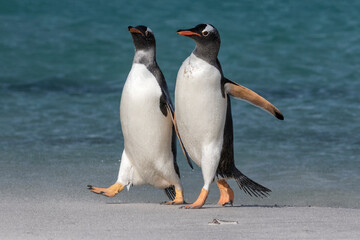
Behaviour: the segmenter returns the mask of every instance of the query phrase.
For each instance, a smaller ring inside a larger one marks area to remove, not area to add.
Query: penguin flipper
[[[170,104],[166,104],[168,112],[169,112],[172,120],[175,131],[181,147],[185,157],[190,167],[193,169],[192,163],[190,162],[190,158],[184,146],[181,138],[177,127],[176,120],[175,111],[174,113],[173,109]]]
[[[267,111],[271,114],[273,115],[280,120],[284,120],[284,117],[280,111],[272,104],[264,98],[259,95],[253,91],[228,79],[224,79],[226,80],[224,85],[226,93],[236,98],[246,101]]]

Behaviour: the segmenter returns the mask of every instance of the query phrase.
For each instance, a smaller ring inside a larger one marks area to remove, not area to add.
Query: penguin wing
[[[273,115],[280,120],[284,120],[284,117],[280,111],[272,104],[264,98],[259,95],[253,91],[230,80],[225,78],[225,82],[224,86],[226,93],[234,97],[248,102],[265,110]]]
[[[173,124],[175,131],[181,147],[185,157],[190,167],[193,169],[192,163],[190,162],[190,158],[184,146],[178,130],[176,122],[176,118],[175,113],[173,109],[172,105],[168,104],[166,104],[168,112],[170,114]]]
[[[190,162],[190,158],[184,146],[178,130],[176,122],[176,118],[173,105],[169,96],[168,93],[167,89],[164,89],[162,86],[161,88],[163,95],[163,102],[165,103],[167,112],[170,114],[174,128],[175,131],[181,147],[185,157],[190,167],[193,169],[192,163]]]

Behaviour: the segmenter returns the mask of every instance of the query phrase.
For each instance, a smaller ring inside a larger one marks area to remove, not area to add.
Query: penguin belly
[[[193,161],[201,167],[201,161],[208,150],[220,155],[222,146],[224,129],[226,117],[227,100],[227,96],[223,97],[221,90],[221,74],[218,69],[192,54],[183,62],[178,72],[175,93],[175,105],[176,117],[178,129],[185,147]],[[213,164],[217,166],[219,159],[212,159],[218,162]]]
[[[171,150],[172,128],[171,115],[164,116],[160,109],[160,98],[162,93],[159,85],[153,74],[147,69],[145,65],[134,63],[124,86],[121,99],[120,110],[120,118],[124,140],[124,150],[128,157],[130,162],[145,183],[160,188],[164,188],[169,186],[168,179],[163,178],[170,172],[172,175],[176,174],[174,169],[173,154]]]

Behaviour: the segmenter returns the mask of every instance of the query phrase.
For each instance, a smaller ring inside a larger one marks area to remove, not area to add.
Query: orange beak
[[[187,30],[180,30],[176,33],[180,35],[189,36],[194,35],[201,36],[201,35],[195,32],[194,32]]]
[[[144,36],[144,34],[139,30],[135,28],[131,27],[129,27],[129,32],[132,33],[136,33],[140,34]]]

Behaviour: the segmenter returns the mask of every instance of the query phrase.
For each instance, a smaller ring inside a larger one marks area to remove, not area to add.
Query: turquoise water
[[[234,125],[236,164],[245,174],[273,191],[270,198],[261,200],[248,197],[237,189],[235,204],[260,205],[304,205],[360,208],[360,93],[360,3],[356,1],[190,1],[186,0],[173,3],[158,1],[0,1],[0,182],[1,200],[33,200],[56,199],[105,202],[159,202],[167,199],[159,190],[149,187],[135,187],[110,200],[87,192],[86,184],[106,186],[116,181],[123,144],[119,115],[119,103],[122,87],[130,69],[134,50],[127,26],[143,24],[151,27],[157,39],[157,59],[168,83],[170,91],[174,91],[177,69],[194,48],[193,41],[176,34],[176,30],[194,26],[199,23],[211,23],[217,27],[222,37],[222,44],[219,56],[225,75],[230,79],[250,88],[264,96],[279,108],[285,117],[285,121],[278,121],[270,115],[244,102],[232,100]],[[190,170],[179,149],[178,159],[187,201],[194,201],[202,186],[200,169]],[[217,203],[218,191],[213,185],[208,203]],[[230,182],[235,189],[237,184]]]

